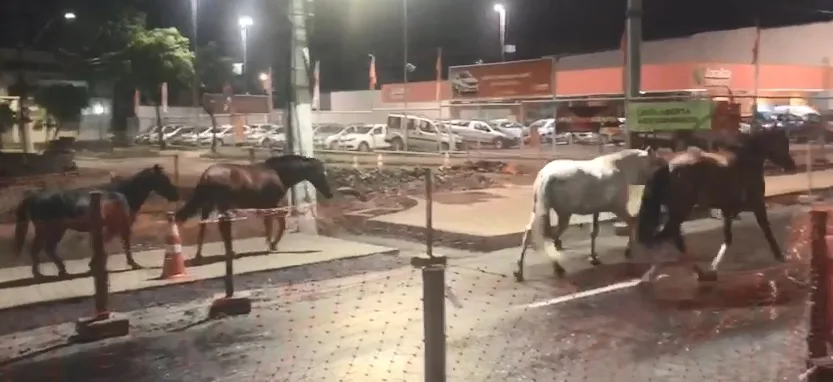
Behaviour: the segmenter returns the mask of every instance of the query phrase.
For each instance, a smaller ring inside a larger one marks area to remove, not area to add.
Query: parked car
[[[274,126],[274,128],[266,132],[260,139],[255,146],[261,147],[280,148],[284,147],[286,140],[286,132],[284,126]]]
[[[205,128],[194,126],[189,126],[185,125],[187,126],[182,126],[174,133],[168,138],[166,138],[166,141],[171,144],[178,145],[186,145],[185,136],[199,131]]]
[[[342,135],[354,132],[356,129],[356,125],[351,125],[347,126],[335,124],[326,124],[324,125],[320,125],[314,128],[313,139],[313,143],[315,147],[325,148],[333,150],[338,150],[339,140]]]
[[[158,126],[152,126],[151,128],[144,132],[137,135],[133,140],[137,143],[159,143],[159,132],[160,130]],[[162,126],[163,139],[167,139],[174,135],[182,125],[170,124]]]
[[[341,135],[338,142],[341,149],[348,150],[356,150],[366,152],[373,150],[389,148],[391,144],[385,141],[387,130],[387,126],[383,124],[369,124],[365,125],[357,126],[353,132],[348,133]]]
[[[272,124],[254,124],[246,133],[246,138],[245,143],[248,145],[257,146],[261,146],[265,138],[280,128],[279,126]]]
[[[450,80],[453,91],[459,94],[464,94],[477,93],[479,90],[479,80],[475,77],[468,71],[459,71],[452,76]]]
[[[453,120],[447,122],[451,127],[452,132],[461,136],[464,142],[470,145],[481,145],[492,146],[498,149],[502,149],[514,146],[519,142],[519,138],[513,137],[483,121],[473,120]]]
[[[508,119],[497,119],[489,121],[490,125],[497,128],[511,136],[518,138],[524,137],[529,134],[529,128],[518,122],[512,121]]]
[[[562,133],[556,133],[555,128],[556,122],[554,118],[547,118],[538,120],[529,125],[529,129],[531,132],[534,128],[538,131],[541,143],[552,143],[554,138],[556,144],[569,144],[571,139],[571,134],[566,132]],[[529,142],[528,137],[525,138],[525,142]]]
[[[225,124],[217,127],[216,134],[218,145],[227,146],[235,145],[237,141],[233,125]],[[210,128],[199,134],[198,139],[199,145],[210,145],[212,141],[212,129]],[[244,126],[244,131],[248,129],[248,126]]]
[[[211,127],[198,127],[193,130],[189,132],[184,133],[177,137],[177,142],[180,144],[190,146],[195,146],[199,145],[200,139],[201,134],[208,132],[210,136]]]
[[[781,105],[772,107],[770,118],[775,119],[775,125],[786,130],[790,138],[798,142],[804,142],[808,140],[814,139],[825,131],[820,113],[811,107],[803,105]]]
[[[398,114],[388,115],[387,130],[385,141],[390,144],[393,150],[398,151],[407,149],[413,151],[446,151],[453,149],[458,150],[463,148],[463,140],[461,136],[452,132],[450,126],[444,123],[418,116]]]
[[[602,142],[602,137],[599,133],[591,132],[583,131],[585,132],[574,132],[570,133],[572,138],[573,142],[583,144],[598,144]]]

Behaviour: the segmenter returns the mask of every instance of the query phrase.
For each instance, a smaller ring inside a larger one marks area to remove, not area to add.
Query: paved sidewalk
[[[266,253],[265,238],[255,238],[234,241],[234,248],[240,258],[234,260],[235,275],[280,269],[323,262],[382,254],[398,254],[397,249],[320,236],[301,234],[287,234],[282,240],[277,253]],[[88,259],[67,261],[66,265],[70,274],[80,276],[65,280],[52,279],[43,283],[34,283],[29,266],[0,269],[0,309],[45,302],[92,296],[94,292],[92,278],[83,274],[89,270]],[[111,254],[108,263],[111,293],[145,289],[173,284],[186,283],[222,277],[225,273],[225,266],[221,255],[223,251],[221,241],[205,244],[204,253],[211,264],[188,267],[186,277],[172,280],[159,280],[164,256],[162,249],[134,253],[137,262],[148,268],[134,271],[128,268],[124,254]],[[42,264],[42,271],[48,275],[58,273],[51,262]],[[192,258],[196,246],[183,247],[186,259]]]
[[[530,186],[514,186],[506,188],[456,192],[455,194],[469,194],[473,201],[469,203],[444,203],[441,194],[436,195],[433,207],[433,225],[435,230],[457,234],[473,236],[492,237],[521,234],[529,221],[532,204],[532,191]],[[799,174],[772,176],[766,178],[766,196],[770,197],[805,192],[808,188],[808,173]],[[416,206],[406,210],[373,218],[369,221],[404,226],[425,227],[425,199],[418,198]],[[812,172],[812,187],[816,189],[833,188],[833,170]],[[629,211],[635,215],[638,209],[642,194],[642,186],[632,186],[629,204]],[[574,225],[590,223],[590,216],[575,215],[571,221]],[[612,214],[602,214],[602,221],[609,221],[613,219]],[[551,220],[553,224],[557,221],[553,213]]]

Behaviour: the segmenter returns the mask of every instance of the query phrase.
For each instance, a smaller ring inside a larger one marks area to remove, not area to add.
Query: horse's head
[[[649,147],[642,149],[635,149],[625,150],[615,154],[618,158],[615,163],[616,167],[627,176],[632,184],[645,184],[659,167],[666,164],[663,159],[656,155],[656,151]]]
[[[157,164],[152,167],[144,171],[142,178],[143,183],[147,185],[150,189],[152,191],[160,195],[170,201],[179,201],[179,195],[178,190],[162,167]]]
[[[747,144],[751,151],[752,155],[756,155],[761,159],[767,159],[787,171],[793,171],[797,168],[795,162],[790,152],[790,145],[789,138],[785,130],[780,128],[774,128],[772,129],[754,132],[749,135]]]
[[[289,188],[304,180],[309,181],[325,198],[332,198],[333,195],[326,178],[326,171],[323,162],[317,159],[298,155],[284,155],[282,156],[269,158],[263,163],[277,172],[285,187]]]

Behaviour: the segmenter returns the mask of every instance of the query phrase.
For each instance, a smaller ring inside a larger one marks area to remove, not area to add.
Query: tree
[[[219,50],[215,42],[212,41],[202,48],[198,57],[197,64],[198,73],[201,85],[201,93],[202,100],[201,105],[210,118],[212,126],[212,143],[211,150],[216,153],[217,147],[217,141],[216,136],[217,124],[216,117],[214,113],[213,99],[203,96],[207,93],[223,93],[224,87],[228,86],[234,77],[233,70],[233,60],[229,57],[222,55]]]
[[[16,113],[12,110],[11,105],[7,102],[2,102],[0,105],[0,149],[4,148],[3,136],[8,130],[14,126],[16,119],[17,121]]]
[[[162,83],[175,84],[187,84],[194,77],[194,55],[189,49],[189,40],[183,36],[174,28],[157,28],[159,29],[141,30],[133,35],[133,40],[126,50],[124,56],[131,83],[144,94],[148,95],[154,105],[157,122],[157,126],[162,126],[161,111],[161,94],[160,87]],[[160,148],[166,148],[162,130],[160,127]]]
[[[57,138],[57,136],[64,124],[68,122],[79,121],[82,111],[90,105],[90,94],[86,86],[77,86],[70,84],[55,84],[39,88],[35,93],[34,99],[36,103],[45,109],[47,114],[56,120],[56,126],[53,133],[53,139]]]

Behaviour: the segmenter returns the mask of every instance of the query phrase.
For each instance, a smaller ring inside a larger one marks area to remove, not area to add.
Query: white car
[[[205,128],[202,127],[192,126],[182,126],[176,130],[175,133],[171,134],[170,135],[166,134],[166,142],[177,145],[183,145],[191,143],[186,141],[186,137],[194,136]]]
[[[252,125],[250,129],[246,131],[246,144],[250,145],[257,146],[261,145],[265,138],[280,128],[279,126],[271,124],[255,124],[257,125]]]
[[[319,147],[334,150],[338,150],[339,141],[340,137],[345,134],[351,133],[357,129],[355,125],[346,126],[333,124],[331,125],[320,125],[314,129],[313,142],[315,147]]]
[[[182,134],[176,138],[179,144],[195,146],[199,144],[200,140],[200,136],[205,132],[211,132],[211,127],[198,127],[192,131]]]
[[[164,125],[162,129],[163,134],[163,139],[168,143],[169,138],[173,137],[179,130],[183,125]],[[155,127],[150,131],[148,133],[148,143],[159,143],[159,130]]]
[[[537,129],[542,143],[548,143],[553,141],[553,135],[555,135],[555,140],[556,144],[566,144],[570,142],[571,134],[569,133],[560,133],[554,134],[555,132],[556,122],[554,118],[549,118],[545,119],[541,119],[534,122],[529,126],[529,130]]]
[[[268,147],[279,148],[284,146],[286,142],[286,138],[285,129],[283,126],[275,126],[274,130],[267,131],[267,133],[263,135],[256,145],[260,147]]]
[[[235,136],[234,127],[231,125],[226,124],[217,128],[216,136],[219,145],[234,145],[237,141]],[[199,144],[204,145],[210,145],[212,141],[212,131],[210,128],[205,131],[199,135]],[[244,130],[249,127],[244,126]]]
[[[369,124],[367,125],[357,126],[354,131],[341,135],[338,142],[341,149],[348,150],[355,150],[367,152],[378,149],[388,148],[392,145],[384,141],[387,134],[387,126],[384,124]]]

